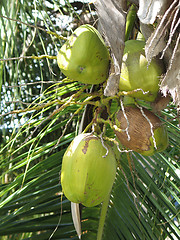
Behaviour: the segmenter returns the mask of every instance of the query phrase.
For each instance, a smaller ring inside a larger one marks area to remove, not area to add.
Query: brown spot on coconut
[[[122,131],[115,131],[117,137],[124,146],[132,150],[140,153],[144,155],[153,155],[157,151],[162,151],[167,147],[168,143],[168,139],[166,130],[161,121],[155,114],[148,110],[144,108],[140,109],[136,107],[129,106],[125,107],[125,111],[119,110],[116,115],[116,125]]]
[[[82,151],[85,155],[88,149],[89,141],[93,139],[97,140],[98,138],[97,137],[90,134],[88,138],[87,136],[83,141],[85,141],[84,148],[83,147]]]

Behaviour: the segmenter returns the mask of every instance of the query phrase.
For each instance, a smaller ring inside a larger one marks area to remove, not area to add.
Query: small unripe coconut
[[[101,36],[97,30],[92,26],[87,24],[81,26],[77,28],[67,41],[61,48],[57,56],[58,65],[64,75],[73,80],[81,82],[87,84],[99,84],[105,81],[108,77],[109,66],[109,62],[110,58],[108,50]]]
[[[153,59],[149,65],[145,55],[144,48],[146,42],[137,40],[129,40],[125,42],[125,46],[122,64],[120,77],[119,86],[120,91],[129,91],[138,90],[129,95],[146,101],[153,102],[157,95],[159,88],[159,83],[160,77],[162,73],[163,68],[161,64]]]
[[[66,197],[71,201],[75,203],[81,203],[87,207],[91,207],[99,204],[107,197],[111,190],[113,183],[115,179],[116,171],[116,162],[114,154],[107,144],[108,149],[108,153],[106,157],[106,150],[102,144],[101,140],[96,136],[92,134],[80,134],[73,140],[67,149],[63,157],[61,175],[61,179],[62,189]]]
[[[142,154],[142,155],[149,156],[153,155],[155,152],[159,152],[165,150],[168,145],[168,137],[166,129],[159,118],[155,114],[148,110],[142,107],[143,114],[140,109],[135,106],[127,106],[125,109],[126,118],[122,110],[119,110],[116,115],[116,120],[115,120],[117,127],[122,131],[115,131],[116,135],[121,143],[127,148]],[[127,129],[128,133],[125,131]],[[129,138],[127,137],[129,133]]]

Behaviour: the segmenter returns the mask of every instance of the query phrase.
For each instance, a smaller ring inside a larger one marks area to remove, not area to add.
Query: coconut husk
[[[156,113],[161,114],[161,110],[165,109],[170,101],[171,99],[171,95],[169,94],[166,95],[168,96],[164,96],[160,91],[157,96],[157,97],[154,102],[151,103],[152,111],[152,112]]]
[[[127,106],[129,107],[125,107],[124,111],[120,110],[117,114],[116,116],[118,123],[118,127],[122,130],[120,131],[115,131],[116,134],[121,143],[126,147],[130,149],[138,152],[141,151],[148,151],[150,148],[151,143],[149,139],[152,135],[152,131],[161,126],[161,122],[159,118],[153,113],[148,110],[144,108],[140,109],[136,107]],[[142,113],[143,110],[143,115]]]

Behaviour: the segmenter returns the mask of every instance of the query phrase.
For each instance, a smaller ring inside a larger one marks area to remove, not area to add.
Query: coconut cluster
[[[153,59],[149,65],[144,52],[145,42],[136,40],[129,40],[125,42],[124,56],[122,60],[121,73],[119,81],[119,95],[123,95],[125,91],[129,96],[124,98],[124,107],[117,108],[113,119],[111,119],[115,135],[125,148],[139,153],[146,156],[150,156],[157,152],[162,151],[168,146],[168,137],[166,129],[159,117],[149,110],[136,104],[136,99],[148,102],[154,102],[159,92],[159,82],[163,67]],[[95,134],[86,133],[76,136],[67,149],[63,158],[61,176],[61,180],[63,191],[67,198],[71,201],[77,203],[81,203],[87,207],[91,207],[103,202],[110,192],[116,175],[116,158],[111,146],[106,143]],[[87,84],[102,84],[108,79],[110,66],[110,55],[108,49],[99,33],[93,26],[87,25],[83,25],[76,29],[67,41],[61,48],[57,56],[58,65],[63,74],[72,80]],[[129,104],[128,98],[131,99]]]

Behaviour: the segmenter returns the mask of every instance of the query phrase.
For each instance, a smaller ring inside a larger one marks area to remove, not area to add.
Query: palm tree
[[[107,99],[103,96],[101,87],[81,84],[67,79],[59,70],[56,59],[57,52],[74,29],[84,23],[95,24],[97,17],[94,5],[78,1],[39,0],[35,1],[20,0],[20,1],[3,0],[0,4],[0,24],[1,28],[0,47],[1,59],[0,66],[1,110],[0,147],[0,235],[2,240],[11,239],[78,239],[71,215],[71,203],[63,194],[60,179],[60,174],[63,155],[70,143],[78,133],[82,122],[85,129],[91,121],[94,109],[102,99]],[[109,201],[102,239],[142,239],[178,239],[179,233],[179,145],[180,140],[178,124],[177,107],[171,100],[165,109],[159,113],[159,117],[167,127],[169,139],[169,145],[167,149],[150,157],[133,152],[118,153],[118,166],[117,173]],[[89,208],[81,206],[82,239],[96,239],[102,204]],[[137,35],[138,29],[138,18],[133,18],[128,40]],[[106,138],[115,138],[110,126],[106,124]],[[112,101],[111,110],[117,109],[117,101]],[[142,102],[146,107],[152,109],[148,103]]]

